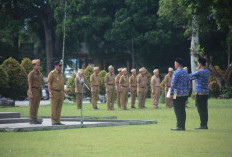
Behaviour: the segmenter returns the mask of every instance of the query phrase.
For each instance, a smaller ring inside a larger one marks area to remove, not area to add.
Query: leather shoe
[[[185,128],[177,127],[175,128],[170,129],[173,131],[185,131]]]
[[[36,120],[30,120],[30,122],[28,123],[33,124],[42,124],[42,123]]]
[[[195,130],[204,129],[208,129],[208,127],[206,126],[200,126],[196,128],[195,129]]]
[[[65,124],[59,123],[54,123],[51,125],[63,125]]]

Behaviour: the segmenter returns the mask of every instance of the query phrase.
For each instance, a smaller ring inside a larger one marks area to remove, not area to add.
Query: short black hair
[[[55,61],[54,63],[55,67],[56,65],[60,65],[63,64],[59,61]]]
[[[207,60],[205,58],[199,57],[198,62],[204,66],[206,66],[206,64]]]
[[[175,61],[178,63],[182,66],[184,66],[185,63],[183,59],[181,58],[175,58]]]

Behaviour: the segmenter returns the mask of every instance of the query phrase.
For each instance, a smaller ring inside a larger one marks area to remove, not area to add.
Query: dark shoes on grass
[[[196,130],[205,129],[209,129],[208,128],[207,126],[200,126],[196,128],[194,129]]]
[[[185,128],[177,127],[175,128],[170,129],[173,131],[185,131]]]

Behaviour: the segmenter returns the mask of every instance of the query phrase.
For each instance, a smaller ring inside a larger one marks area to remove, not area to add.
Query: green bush
[[[159,102],[161,103],[165,103],[165,87],[164,80],[165,82],[164,78],[160,85],[160,97]]]
[[[76,101],[75,86],[75,81],[76,73],[73,73],[71,77],[66,81],[67,89],[66,88],[66,93],[69,97],[71,100],[75,102]]]
[[[232,87],[231,86],[228,86],[224,87],[222,91],[223,95],[223,98],[228,98],[228,99],[232,98]]]
[[[85,70],[84,71],[84,76],[86,85],[90,88],[91,87],[90,84],[90,77],[92,73],[93,75],[93,71],[94,72],[92,67],[91,66],[87,66]],[[84,95],[88,97],[91,97],[91,93],[86,87],[85,90]]]
[[[14,59],[10,57],[3,62],[2,66],[6,71],[9,77],[9,88],[7,88],[4,92],[4,96],[9,97],[15,100],[18,99],[24,99],[27,95],[28,84],[27,79],[27,74],[25,70],[19,63],[19,62]]]
[[[150,86],[150,82],[152,75],[147,71],[146,70],[147,82],[148,80],[147,84],[148,88],[147,94],[147,98],[151,98],[151,93]]]
[[[32,62],[29,58],[24,58],[21,62],[21,66],[24,67],[25,70],[28,75],[32,70],[33,69]]]
[[[108,73],[104,70],[103,70],[99,73],[100,79],[100,95],[105,95],[106,93],[105,89],[105,85],[104,81],[105,75]]]
[[[1,95],[5,93],[2,92],[6,89],[10,87],[8,87],[9,79],[8,75],[5,69],[4,68],[3,69],[1,65],[0,68],[0,93]]]
[[[216,81],[213,81],[209,83],[210,97],[218,97],[220,93],[220,89]]]

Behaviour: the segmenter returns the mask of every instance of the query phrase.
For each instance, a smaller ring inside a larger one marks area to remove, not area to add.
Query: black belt
[[[32,87],[32,88],[40,90],[42,88],[38,87]]]
[[[59,92],[63,91],[64,90],[59,90],[53,89],[51,90]]]
[[[113,84],[106,84],[110,86],[116,86]]]

